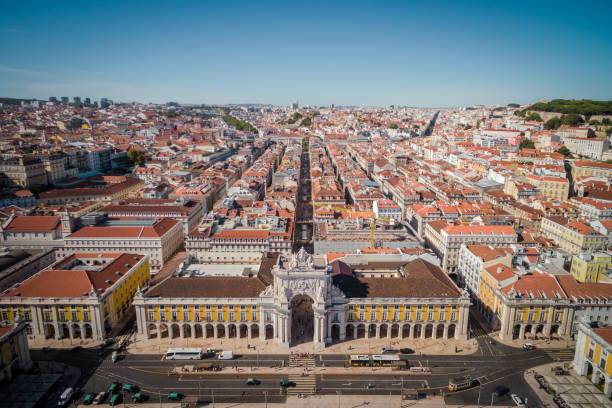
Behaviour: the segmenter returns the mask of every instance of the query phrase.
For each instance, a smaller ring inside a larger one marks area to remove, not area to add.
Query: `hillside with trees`
[[[555,99],[549,102],[539,102],[532,105],[525,110],[530,111],[552,112],[564,114],[576,114],[583,115],[587,117],[594,115],[612,115],[612,101],[597,101],[588,99],[576,100]]]

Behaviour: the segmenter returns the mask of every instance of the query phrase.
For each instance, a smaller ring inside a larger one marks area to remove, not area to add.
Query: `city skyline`
[[[132,5],[78,4],[68,2],[52,10],[48,4],[7,4],[0,20],[0,43],[5,52],[0,60],[0,96],[46,99],[50,96],[106,97],[116,101],[163,102],[174,101],[186,104],[262,104],[287,105],[297,99],[301,105],[386,106],[390,105],[435,107],[527,103],[556,98],[611,99],[612,83],[605,69],[612,63],[611,40],[605,19],[612,7],[608,2],[593,2],[589,9],[578,9],[568,2],[540,3],[536,6],[521,4],[440,3],[437,7],[399,3],[347,5],[341,2],[329,6],[317,2],[306,10],[273,3],[258,5],[243,3],[230,8],[222,5],[193,3],[180,8],[153,2],[146,9]]]

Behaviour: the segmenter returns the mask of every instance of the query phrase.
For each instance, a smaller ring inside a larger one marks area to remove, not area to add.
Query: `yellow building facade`
[[[606,273],[612,266],[612,256],[606,252],[595,252],[591,253],[581,253],[572,257],[570,272],[575,279],[580,282],[598,282],[602,274]]]
[[[147,286],[150,280],[150,269],[148,256],[132,254],[92,253],[76,253],[68,256],[16,286],[9,289],[0,295],[0,319],[8,323],[23,320],[29,323],[27,328],[28,334],[37,339],[48,339],[77,338],[101,340],[108,336],[126,314],[138,289]]]

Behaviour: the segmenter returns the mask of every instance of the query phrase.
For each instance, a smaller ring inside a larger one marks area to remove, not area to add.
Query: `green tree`
[[[535,147],[535,145],[533,141],[529,139],[525,139],[521,141],[519,146],[521,150],[524,149],[534,149]]]
[[[554,130],[558,129],[561,124],[561,121],[558,116],[557,118],[556,116],[545,122],[544,127],[545,129],[550,130]]]
[[[472,126],[470,124],[466,124],[468,125],[465,125],[464,130],[468,130],[472,129]]]
[[[397,125],[399,124],[393,123],[392,122],[389,126],[390,129],[398,129],[399,126]]]
[[[520,105],[516,103],[510,103],[506,106],[513,108],[517,108],[521,106]]]
[[[581,115],[575,113],[572,113],[568,114],[562,115],[561,119],[561,123],[564,125],[571,126],[578,126],[584,123],[584,120]]]
[[[127,156],[128,160],[132,165],[133,166],[139,166],[145,163],[146,159],[145,153],[140,150],[132,149],[128,151]]]
[[[530,112],[529,115],[527,115],[525,119],[528,121],[536,121],[543,122],[543,120],[540,115],[536,112]]]
[[[561,146],[557,151],[557,153],[559,153],[567,157],[568,156],[571,154],[570,150],[566,147],[565,146]]]
[[[312,122],[311,118],[310,117],[306,117],[300,122],[300,126],[302,127],[306,127],[311,126]]]

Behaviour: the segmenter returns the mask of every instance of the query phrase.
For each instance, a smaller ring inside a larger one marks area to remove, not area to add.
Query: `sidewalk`
[[[271,340],[261,341],[257,339],[235,338],[225,339],[203,338],[177,338],[170,340],[169,338],[136,340],[128,346],[128,352],[135,354],[148,354],[152,353],[163,354],[170,347],[188,347],[213,348],[219,350],[231,350],[236,354],[289,354],[289,352],[301,352],[321,354],[379,354],[382,347],[409,348],[414,349],[416,356],[420,353],[427,355],[467,355],[475,353],[478,348],[476,339],[465,340],[417,339],[355,339],[333,344],[320,350],[314,350],[311,342],[288,348],[277,345]]]
[[[288,396],[286,402],[282,403],[274,403],[268,402],[267,406],[271,408],[291,407],[292,408],[327,408],[331,407],[352,408],[374,408],[401,407],[406,408],[410,407],[423,408],[440,408],[442,402],[440,397],[435,397],[418,400],[401,400],[399,395],[386,396],[382,395],[368,396],[346,395],[326,395],[324,396],[309,396],[305,398],[299,398],[296,396]],[[238,402],[222,403],[215,402],[214,408],[245,408],[250,407],[263,408],[267,405],[263,403]],[[163,402],[162,404],[152,402],[143,404],[133,404],[127,403],[125,407],[170,408],[180,408],[181,404],[176,402],[172,403]],[[451,405],[445,404],[445,408],[476,408],[476,405]],[[212,407],[212,403],[207,406]]]
[[[537,395],[545,406],[553,408],[558,406],[553,399],[556,393],[570,406],[577,406],[593,408],[608,408],[612,407],[612,401],[605,396],[589,379],[583,376],[579,376],[573,369],[569,369],[570,375],[555,375],[551,369],[562,365],[558,363],[549,363],[524,372],[524,378],[527,383]],[[552,393],[547,393],[545,389],[541,388],[534,376],[535,373],[542,375]]]
[[[517,340],[519,339],[507,339],[503,340],[499,338],[499,331],[494,331],[489,334],[491,338],[498,342],[511,347],[522,348],[525,343],[529,343],[533,344],[536,348],[543,349],[570,349],[575,347],[575,343],[574,341],[557,338],[554,338],[551,340],[543,338]]]

